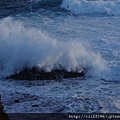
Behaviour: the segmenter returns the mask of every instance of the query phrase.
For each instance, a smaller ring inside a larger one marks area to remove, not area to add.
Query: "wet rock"
[[[2,113],[4,108],[1,101],[1,94],[0,96],[0,115]]]
[[[100,105],[99,110],[103,109],[102,105],[101,107]]]
[[[19,103],[19,100],[14,100],[14,103]]]
[[[1,94],[0,97],[0,120],[10,120],[7,114],[8,113],[5,113],[4,109],[4,105],[3,107],[1,100]]]
[[[70,78],[81,77],[85,75],[84,71],[78,72],[69,72],[64,69],[55,69],[50,72],[47,72],[43,70],[39,70],[35,67],[31,68],[30,70],[30,68],[26,68],[22,69],[19,73],[16,73],[12,75],[4,77],[6,78],[4,79],[9,79],[24,80],[58,80],[62,78]]]
[[[33,105],[31,106],[33,107],[39,107],[39,105],[35,104]]]

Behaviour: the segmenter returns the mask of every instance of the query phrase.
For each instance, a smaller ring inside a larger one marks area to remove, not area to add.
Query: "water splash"
[[[4,75],[3,76],[12,74],[19,71],[26,66],[30,68],[36,66],[40,68],[41,69],[45,69],[46,71],[50,71],[55,68],[59,67],[59,65],[61,65],[68,71],[74,71],[79,68],[80,69],[87,69],[88,71],[92,71],[92,74],[97,73],[97,72],[105,69],[105,63],[102,59],[100,55],[93,52],[89,50],[80,43],[81,42],[75,41],[68,41],[70,42],[60,41],[50,37],[47,33],[43,33],[40,29],[24,27],[22,23],[20,21],[16,21],[11,18],[5,18],[0,21],[0,37],[1,35],[0,42],[0,75]]]

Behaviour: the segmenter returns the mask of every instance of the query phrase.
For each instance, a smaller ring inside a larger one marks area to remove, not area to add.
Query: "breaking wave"
[[[61,8],[63,8],[70,11],[74,14],[93,14],[97,13],[101,14],[114,15],[120,15],[120,1],[109,1],[99,0],[95,1],[89,0],[63,0],[63,4],[62,2]]]
[[[2,18],[7,16],[14,15],[21,13],[28,12],[26,13],[32,12],[36,12],[38,10],[43,11],[43,9],[45,10],[52,11],[56,13],[57,12],[67,12],[62,9],[64,9],[71,12],[72,13],[77,15],[80,14],[94,14],[99,13],[99,14],[116,15],[120,15],[120,1],[115,0],[113,1],[99,0],[95,1],[89,0],[28,0],[24,1],[15,0],[10,2],[9,0],[8,1],[2,2],[0,2],[0,6],[3,6],[1,7],[0,8],[0,17]]]
[[[104,61],[99,54],[94,53],[85,47],[78,41],[75,42],[69,41],[70,42],[60,41],[50,37],[47,33],[43,32],[39,29],[26,27],[19,21],[17,21],[9,17],[4,19],[0,20],[0,76],[4,76],[14,74],[12,73],[18,72],[23,68],[27,66],[27,67],[31,67],[30,68],[35,66],[41,69],[43,69],[47,71],[50,71],[55,68],[59,68],[61,64],[67,71],[73,71],[84,69],[86,69],[96,74],[99,70],[99,72],[105,69],[105,63]]]

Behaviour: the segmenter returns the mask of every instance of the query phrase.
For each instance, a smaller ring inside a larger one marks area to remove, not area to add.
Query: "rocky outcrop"
[[[24,80],[55,80],[63,78],[70,78],[81,77],[85,75],[84,71],[78,72],[69,72],[64,69],[60,69],[59,71],[59,69],[55,69],[50,72],[47,72],[43,70],[38,70],[37,68],[33,67],[34,68],[29,69],[31,68],[25,68],[18,73],[12,74],[14,75],[6,76],[5,79],[9,79]]]
[[[10,120],[8,116],[4,111],[4,106],[2,105],[1,98],[1,94],[0,97],[0,120]]]

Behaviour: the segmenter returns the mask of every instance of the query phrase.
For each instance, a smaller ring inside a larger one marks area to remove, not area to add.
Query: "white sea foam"
[[[63,0],[63,2],[61,6],[61,7],[70,11],[75,14],[89,14],[98,13],[102,14],[115,15],[120,15],[120,1],[107,1],[99,0],[95,1],[89,0]]]
[[[13,73],[18,71],[24,67],[26,66],[30,67],[37,66],[40,68],[44,68],[45,70],[49,71],[56,67],[60,65],[64,66],[66,70],[70,71],[74,71],[78,69],[78,67],[88,69],[88,71],[91,71],[95,73],[97,72],[105,69],[105,66],[104,61],[99,54],[96,54],[89,50],[85,47],[79,42],[78,41],[74,42],[63,42],[50,37],[47,33],[43,33],[40,29],[24,27],[22,23],[19,21],[13,20],[11,17],[0,20],[0,75],[3,76],[13,74]]]

